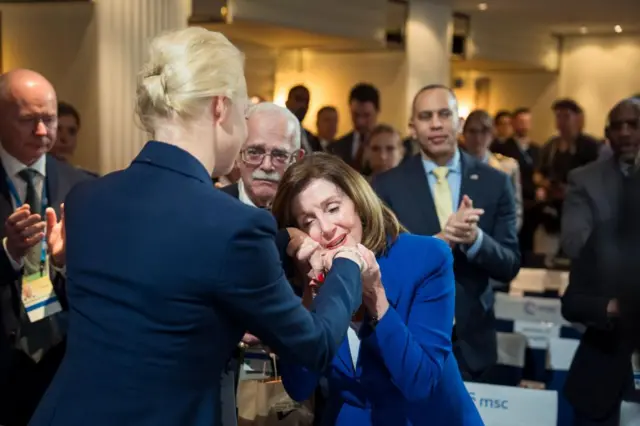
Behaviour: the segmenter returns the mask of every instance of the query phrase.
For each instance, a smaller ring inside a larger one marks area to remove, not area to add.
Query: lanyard
[[[6,175],[6,182],[10,192],[15,202],[17,208],[24,204],[20,198],[17,190],[12,180]],[[46,264],[47,248],[46,235],[46,231],[44,238],[43,236],[41,247],[41,251],[40,268],[42,273],[44,268]],[[46,210],[48,203],[46,187],[46,182],[43,182],[43,186],[41,200],[41,208],[40,215],[42,216]]]

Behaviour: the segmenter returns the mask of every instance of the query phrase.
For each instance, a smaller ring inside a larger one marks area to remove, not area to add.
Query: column
[[[406,91],[407,118],[410,118],[410,107],[414,97],[420,88],[429,84],[450,84],[450,57],[453,26],[453,8],[450,0],[409,0],[409,14],[406,27],[407,78]]]
[[[186,27],[190,11],[190,0],[96,0],[94,17],[97,27],[97,101],[98,145],[95,150],[99,156],[99,171],[105,173],[127,167],[146,141],[148,137],[138,124],[135,115],[135,103],[136,77],[147,57],[148,45],[151,38],[166,31]]]

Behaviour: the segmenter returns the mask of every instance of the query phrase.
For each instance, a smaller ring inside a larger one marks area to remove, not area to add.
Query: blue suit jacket
[[[462,381],[455,358],[451,352],[451,334],[454,310],[455,287],[453,275],[453,260],[449,247],[438,239],[402,233],[386,253],[378,259],[390,308],[374,329],[365,323],[360,329],[359,335],[361,342],[357,365],[354,369],[348,340],[343,342],[330,368],[324,375],[328,389],[326,405],[320,424],[341,426],[394,425],[474,426],[483,424],[472,400]],[[320,376],[296,365],[283,362],[280,366],[286,391],[296,400],[308,399],[319,381]]]
[[[128,169],[77,187],[69,195],[65,204],[67,237],[67,281],[70,310],[67,352],[59,371],[29,425],[63,425],[212,426],[220,423],[220,376],[245,330],[254,333],[286,359],[294,360],[319,371],[328,366],[345,334],[352,313],[360,303],[362,289],[358,265],[346,259],[337,259],[326,279],[331,285],[330,293],[316,302],[313,315],[302,306],[284,275],[277,246],[275,221],[269,213],[247,206],[214,188],[208,172],[194,157],[177,147],[150,141]]]
[[[460,151],[461,171],[460,199],[466,193],[473,201],[474,207],[485,209],[478,226],[483,230],[482,242],[476,254],[471,260],[459,246],[454,249],[454,268],[456,284],[456,337],[453,349],[462,370],[474,377],[483,373],[497,361],[497,347],[493,306],[494,296],[491,281],[509,282],[519,273],[520,261],[516,222],[516,209],[512,183],[507,175]],[[376,177],[372,185],[379,196],[394,212],[402,224],[412,233],[424,235],[435,235],[441,231],[433,199],[421,157],[417,155],[399,166]]]

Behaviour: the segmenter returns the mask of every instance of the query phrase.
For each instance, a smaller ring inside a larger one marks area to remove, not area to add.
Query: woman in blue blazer
[[[376,254],[381,273],[374,291],[365,291],[363,295],[363,321],[355,318],[330,367],[321,375],[283,359],[280,367],[285,388],[292,398],[299,401],[308,399],[319,384],[328,399],[319,424],[340,426],[393,425],[477,426],[484,424],[462,380],[451,346],[455,292],[452,251],[443,241],[430,237],[406,234],[391,211],[383,205],[364,178],[339,159],[328,154],[316,153],[291,166],[282,179],[272,210],[280,226],[296,226],[322,245],[335,250],[348,234]]]

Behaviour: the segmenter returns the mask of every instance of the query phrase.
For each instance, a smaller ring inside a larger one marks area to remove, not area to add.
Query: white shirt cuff
[[[23,259],[22,259],[18,262],[15,261],[9,253],[7,249],[7,237],[4,237],[2,241],[3,248],[8,259],[10,263],[14,270],[15,271],[20,271],[23,267]]]
[[[59,274],[66,278],[66,265],[62,266],[63,267],[58,267],[52,263],[54,262],[51,261],[51,257],[49,257],[49,263],[54,271]]]

